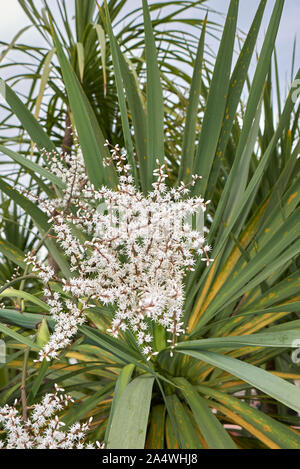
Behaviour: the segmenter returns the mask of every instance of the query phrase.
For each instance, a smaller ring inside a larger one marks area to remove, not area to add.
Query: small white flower
[[[50,393],[45,395],[41,402],[34,405],[25,423],[16,407],[16,401],[13,407],[6,405],[0,408],[0,425],[4,430],[4,441],[0,441],[0,448],[15,449],[95,449],[94,445],[84,441],[88,430],[92,420],[90,419],[88,423],[75,423],[65,432],[59,429],[66,425],[61,421],[57,413],[59,412],[73,400],[71,396],[65,394],[61,394],[64,390],[55,385],[55,393]],[[97,449],[102,447],[100,443],[96,441]],[[60,403],[64,401],[64,406]]]

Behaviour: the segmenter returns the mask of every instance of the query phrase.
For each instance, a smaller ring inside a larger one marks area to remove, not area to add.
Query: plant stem
[[[28,347],[27,347],[24,353],[24,359],[22,373],[21,389],[21,393],[22,411],[23,421],[27,421],[27,408],[26,389],[26,385],[27,367],[29,355],[30,348]]]

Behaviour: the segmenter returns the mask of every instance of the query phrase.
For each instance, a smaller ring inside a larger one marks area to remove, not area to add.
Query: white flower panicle
[[[183,279],[187,271],[194,269],[195,260],[198,255],[209,265],[212,260],[209,256],[210,246],[206,245],[203,233],[193,228],[187,219],[205,211],[207,203],[202,197],[186,198],[190,188],[182,182],[178,187],[167,190],[165,166],[158,163],[154,173],[153,190],[146,195],[136,189],[125,154],[121,153],[118,146],[113,147],[107,142],[111,152],[111,158],[106,164],[114,163],[119,174],[119,182],[116,189],[105,187],[96,190],[86,176],[84,161],[79,149],[75,155],[51,156],[51,171],[65,183],[66,189],[61,197],[50,200],[39,200],[40,207],[48,214],[54,236],[69,259],[73,278],[65,279],[58,278],[52,268],[44,263],[39,263],[34,254],[27,258],[45,284],[45,294],[53,316],[57,323],[54,333],[40,355],[40,360],[55,358],[60,350],[69,345],[79,325],[84,322],[86,309],[97,303],[114,305],[115,313],[109,332],[115,337],[129,327],[133,332],[139,345],[148,359],[155,353],[152,346],[153,339],[149,326],[152,321],[165,327],[171,335],[171,349],[175,345],[177,336],[184,332],[182,317],[183,313],[184,291]],[[51,280],[62,283],[62,293],[52,292],[49,284]],[[199,177],[193,176],[190,185],[194,185]]]
[[[63,431],[64,424],[57,414],[68,406],[69,403],[73,401],[72,397],[64,393],[64,389],[55,385],[55,392],[46,394],[40,403],[32,405],[30,416],[24,421],[17,408],[17,400],[13,406],[6,405],[0,408],[0,426],[3,427],[5,434],[4,440],[0,439],[0,449],[89,449],[102,448],[98,441],[95,445],[85,441],[87,432],[89,429],[92,421],[91,417],[88,423],[74,423],[67,431]]]

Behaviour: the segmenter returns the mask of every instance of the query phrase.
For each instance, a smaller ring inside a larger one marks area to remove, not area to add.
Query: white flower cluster
[[[74,423],[65,433],[62,429],[65,424],[61,422],[57,414],[65,408],[73,400],[70,395],[63,394],[64,390],[55,385],[55,393],[46,394],[40,403],[33,405],[30,417],[24,420],[17,409],[17,400],[14,406],[5,405],[4,407],[0,407],[0,427],[2,425],[6,434],[4,440],[0,440],[0,449],[95,449],[94,444],[85,442],[86,434],[90,426],[92,420],[90,419],[88,423]],[[101,448],[101,445],[97,442],[96,447]]]
[[[167,189],[165,167],[159,164],[154,172],[155,181],[151,192],[145,195],[136,188],[125,155],[120,153],[118,146],[113,147],[106,143],[111,149],[111,158],[120,174],[117,189],[103,187],[97,191],[87,178],[83,158],[79,149],[75,155],[66,155],[64,159],[56,156],[51,157],[51,171],[66,183],[66,189],[61,197],[50,200],[40,200],[40,206],[48,214],[54,235],[68,257],[74,276],[68,279],[59,279],[50,266],[39,263],[35,256],[29,256],[28,260],[38,272],[45,285],[45,294],[57,325],[49,343],[40,354],[40,358],[55,358],[59,350],[66,347],[77,330],[77,326],[84,321],[84,310],[92,306],[95,300],[104,304],[112,304],[116,309],[110,332],[115,336],[129,328],[134,332],[137,342],[148,359],[155,353],[152,347],[151,321],[164,326],[170,334],[171,349],[175,345],[177,336],[184,332],[182,319],[184,295],[183,279],[186,272],[193,269],[197,255],[208,265],[213,260],[209,258],[210,246],[206,245],[203,235],[200,231],[192,228],[192,224],[186,220],[205,211],[207,203],[201,197],[187,198],[189,187],[182,182],[177,188]],[[61,281],[65,297],[71,296],[72,300],[62,298],[61,294],[53,293],[49,284],[50,280]],[[193,175],[191,185],[195,184],[197,177]]]

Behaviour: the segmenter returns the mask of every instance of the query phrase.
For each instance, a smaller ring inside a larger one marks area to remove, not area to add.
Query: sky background
[[[300,20],[300,0],[285,0],[285,4],[280,27],[277,39],[277,44],[278,62],[281,81],[281,87],[284,92],[288,89],[291,81],[290,76],[293,46],[294,39],[300,40],[299,24]],[[2,6],[0,20],[0,40],[10,42],[14,36],[20,29],[29,24],[29,21],[19,5],[17,0],[0,0],[0,5]],[[260,0],[240,0],[240,4],[238,22],[238,27],[243,31],[248,31],[250,25],[257,9]],[[225,15],[231,0],[210,0],[206,3],[209,7],[224,14],[222,16],[210,14],[210,18],[219,22],[224,21]],[[276,0],[267,0],[267,5],[259,37],[259,50],[262,43],[268,24],[275,1]],[[20,41],[29,42],[37,46],[40,38],[32,28],[22,36]],[[300,65],[300,43],[296,49],[295,70],[296,72]],[[130,7],[135,6],[142,0],[130,0]],[[54,0],[49,0],[49,6],[55,5]],[[216,52],[217,44],[212,43],[213,50]],[[74,3],[73,0],[69,0],[71,9]],[[1,72],[2,78],[6,78]],[[254,66],[255,59],[252,65]]]
[[[283,82],[290,79],[290,75],[293,49],[293,45],[295,37],[297,42],[295,62],[295,73],[300,65],[300,0],[285,0],[285,3],[277,37],[276,45],[278,57],[278,64],[281,77]],[[240,4],[238,22],[238,27],[247,33],[259,4],[259,0],[240,0]],[[267,0],[267,4],[259,36],[259,45],[261,47],[268,24],[275,2],[275,0]],[[225,14],[229,6],[230,0],[210,0],[208,3],[218,11],[221,11]]]

